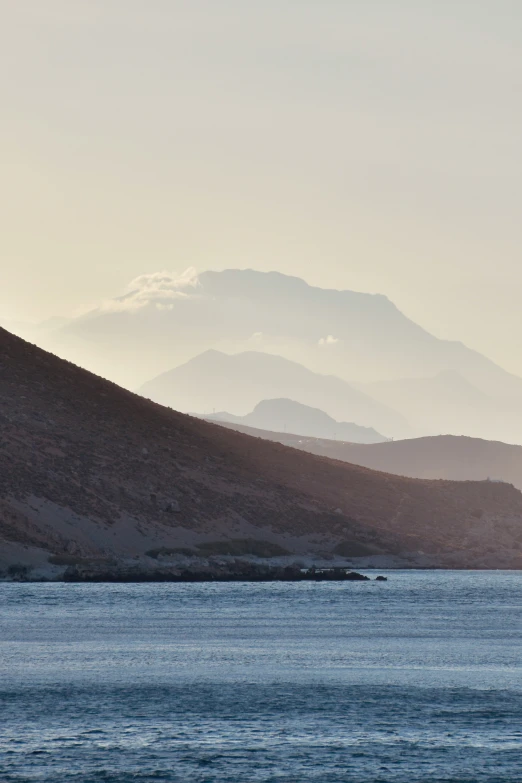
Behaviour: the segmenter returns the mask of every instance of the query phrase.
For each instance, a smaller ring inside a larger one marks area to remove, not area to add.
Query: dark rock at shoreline
[[[173,569],[118,568],[114,569],[74,566],[67,568],[62,578],[64,582],[172,582],[183,583],[206,582],[266,582],[281,581],[290,582],[313,581],[369,581],[369,577],[356,572],[341,568],[323,569],[310,568],[306,570],[293,566],[277,566],[236,562],[227,565]]]

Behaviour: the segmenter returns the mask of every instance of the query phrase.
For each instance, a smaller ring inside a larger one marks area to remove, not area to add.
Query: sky
[[[0,319],[33,320],[77,314],[123,291],[133,277],[165,270],[242,268],[273,269],[305,278],[310,284],[386,294],[405,314],[441,338],[459,339],[522,376],[521,328],[522,248],[522,3],[513,0],[155,0],[0,0],[0,146],[2,227],[0,233]]]

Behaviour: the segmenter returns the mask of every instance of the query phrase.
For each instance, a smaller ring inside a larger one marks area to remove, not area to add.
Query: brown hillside
[[[138,556],[153,546],[245,536],[273,540],[295,551],[319,551],[344,543],[344,551],[424,552],[437,554],[442,564],[451,552],[458,565],[522,565],[522,494],[509,485],[481,482],[422,481],[393,476],[307,454],[276,443],[256,439],[164,408],[118,387],[0,330],[0,535],[5,542],[18,542],[54,552],[88,555]]]
[[[488,479],[510,483],[522,491],[522,446],[462,436],[442,435],[366,444],[325,439],[292,434],[284,432],[273,432],[220,420],[221,425],[252,436],[276,442],[314,454],[355,464],[375,470],[413,478],[434,479],[447,479],[455,481],[482,481]]]

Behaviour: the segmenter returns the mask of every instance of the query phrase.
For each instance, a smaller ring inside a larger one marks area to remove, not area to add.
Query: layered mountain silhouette
[[[522,380],[461,343],[437,339],[401,313],[385,296],[312,287],[298,278],[277,273],[235,269],[174,278],[166,274],[142,275],[125,294],[43,336],[40,344],[132,389],[210,348],[227,353],[240,353],[253,350],[276,354],[303,365],[317,373],[334,375],[353,384],[376,384],[367,389],[389,407],[405,412],[414,402],[416,434],[447,433],[492,437],[522,443]],[[476,390],[466,397],[463,389],[447,393],[441,386],[457,383],[456,376]],[[505,427],[499,431],[499,414],[507,403],[512,437],[507,437]],[[231,400],[215,406],[234,411]],[[366,423],[390,435],[376,420]],[[488,404],[470,398],[474,395],[488,397]],[[392,385],[401,378],[403,393]],[[488,410],[492,411],[491,426],[487,424]],[[430,402],[441,391],[435,405]]]
[[[298,364],[279,356],[254,351],[231,355],[214,350],[209,350],[145,384],[138,390],[142,395],[154,401],[181,411],[208,414],[216,411],[231,410],[245,416],[263,399],[288,398],[304,405],[318,408],[337,420],[349,420],[365,427],[373,427],[387,436],[407,436],[411,431],[404,417],[383,405],[339,378],[317,374]]]
[[[221,412],[206,416],[207,420],[232,423],[275,432],[284,432],[307,436],[314,438],[354,442],[355,443],[378,443],[387,440],[372,427],[365,427],[349,422],[339,422],[334,419],[319,409],[304,405],[293,400],[283,398],[264,400],[255,406],[254,410],[245,416],[238,416],[225,412]]]
[[[33,563],[50,558],[102,558],[109,568],[114,560],[148,558],[147,550],[235,538],[268,540],[295,552],[341,551],[390,552],[417,556],[420,549],[437,564],[500,566],[522,565],[522,494],[510,485],[487,482],[424,481],[393,476],[317,456],[251,437],[161,407],[0,330],[0,520],[0,562]]]

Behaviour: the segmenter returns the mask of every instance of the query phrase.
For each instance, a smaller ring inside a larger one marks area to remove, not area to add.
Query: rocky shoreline
[[[145,568],[141,566],[95,564],[75,565],[67,567],[63,572],[51,578],[38,577],[22,570],[9,574],[8,581],[27,582],[44,582],[48,581],[72,583],[160,583],[164,582],[185,583],[228,582],[300,582],[347,581],[371,581],[370,577],[345,567],[320,568],[316,567],[304,568],[294,565],[277,565],[235,561],[231,563],[215,565],[184,567]],[[388,581],[385,576],[376,576],[373,581]]]

